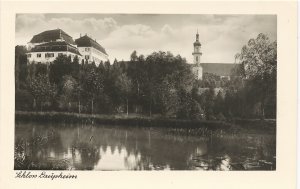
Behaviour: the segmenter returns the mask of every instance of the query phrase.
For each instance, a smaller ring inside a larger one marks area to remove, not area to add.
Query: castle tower
[[[200,64],[200,60],[202,55],[201,48],[201,43],[199,41],[199,36],[198,31],[197,29],[196,40],[193,44],[194,46],[194,52],[192,54],[194,57],[194,64],[200,65],[198,64]]]
[[[194,52],[192,54],[194,58],[193,64],[194,63],[193,69],[193,73],[194,73],[197,79],[202,79],[202,70],[203,70],[201,65],[200,65],[202,53],[201,50],[201,43],[199,41],[199,34],[197,29],[196,40],[193,44],[194,46]]]

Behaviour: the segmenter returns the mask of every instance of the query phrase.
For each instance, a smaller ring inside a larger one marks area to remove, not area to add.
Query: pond
[[[98,125],[62,124],[27,123],[18,122],[15,128],[15,169],[18,170],[204,170],[220,170],[224,171],[237,170],[276,170],[276,138],[275,134],[242,133],[240,132],[217,130],[211,131],[206,128],[190,129],[177,128],[137,127]]]

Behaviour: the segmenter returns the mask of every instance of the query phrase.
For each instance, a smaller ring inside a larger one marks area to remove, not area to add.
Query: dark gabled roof
[[[55,42],[50,42],[38,45],[37,45],[29,51],[32,52],[53,52],[66,51],[74,53],[81,56],[81,55],[76,47],[73,46],[64,41],[53,41]]]
[[[233,70],[238,66],[241,66],[241,64],[231,63],[200,63],[203,69],[203,73],[211,73],[220,76],[231,76],[233,74]]]
[[[101,52],[107,55],[107,54],[105,50],[101,45],[91,38],[89,36],[85,35],[75,40],[75,44],[76,43],[78,47],[93,47],[95,48]]]
[[[72,37],[62,30],[60,29],[57,29],[53,30],[48,30],[33,36],[33,37],[30,42],[31,43],[40,43],[45,42],[58,41],[56,40],[61,39],[65,41],[70,44],[75,45],[75,43]]]

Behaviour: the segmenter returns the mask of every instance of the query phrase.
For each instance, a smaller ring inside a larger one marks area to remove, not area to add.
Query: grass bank
[[[173,119],[169,119],[160,117],[147,117],[139,115],[132,115],[128,116],[120,115],[114,115],[84,114],[61,112],[30,112],[16,111],[15,116],[16,122],[21,121],[29,121],[51,123],[65,123],[88,124],[92,124],[96,125],[99,124],[115,125],[152,127],[168,127],[191,128],[200,128],[205,127],[213,130],[218,129],[226,129],[239,128],[259,130],[263,131],[265,130],[272,131],[276,132],[276,120],[255,120],[237,119],[229,121],[188,120]]]

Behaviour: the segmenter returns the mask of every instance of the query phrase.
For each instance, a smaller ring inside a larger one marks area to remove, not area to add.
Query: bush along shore
[[[239,129],[254,130],[274,132],[276,131],[276,120],[246,120],[238,119],[227,121],[219,121],[197,120],[193,120],[171,119],[159,117],[146,117],[138,115],[105,115],[97,114],[99,115],[58,112],[28,112],[16,111],[15,116],[16,122],[26,122],[28,121],[46,123],[55,123],[78,124],[89,125],[91,124],[96,126],[99,125],[122,126],[145,127],[150,127],[173,128],[175,127],[180,128],[206,128],[211,130],[226,129],[230,130],[235,129]]]

